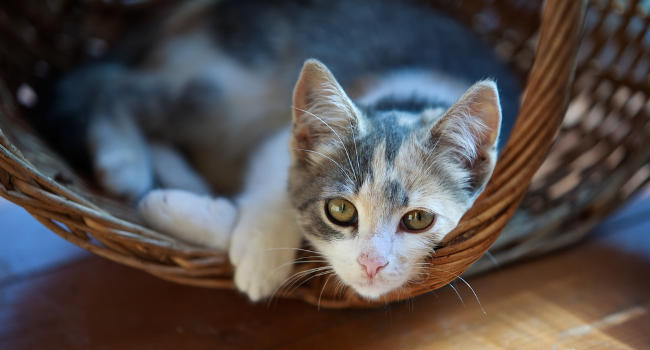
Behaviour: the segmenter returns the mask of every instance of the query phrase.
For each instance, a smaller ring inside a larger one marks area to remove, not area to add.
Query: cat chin
[[[362,297],[366,299],[374,301],[375,300],[377,300],[382,296],[388,293],[391,289],[385,290],[387,289],[381,288],[382,289],[377,288],[367,287],[359,287],[359,288],[352,286],[356,293]]]
[[[376,281],[372,283],[365,282],[355,283],[347,283],[347,285],[353,289],[360,296],[369,300],[376,300],[388,293],[401,287],[406,282],[400,283],[396,283],[393,281],[388,281],[380,282]]]

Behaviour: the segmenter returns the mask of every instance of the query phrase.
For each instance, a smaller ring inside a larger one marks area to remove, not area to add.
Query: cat
[[[85,115],[86,141],[98,181],[109,193],[139,200],[138,210],[150,226],[188,243],[228,251],[237,287],[255,302],[271,295],[290,277],[296,252],[305,238],[328,265],[321,273],[332,273],[363,297],[375,300],[417,278],[422,262],[468,210],[487,184],[515,117],[520,91],[518,79],[473,33],[455,21],[417,2],[344,0],[278,1],[196,1],[185,4],[155,30],[156,36],[135,64],[113,59],[93,64],[69,74],[58,86],[52,121],[71,123]]]

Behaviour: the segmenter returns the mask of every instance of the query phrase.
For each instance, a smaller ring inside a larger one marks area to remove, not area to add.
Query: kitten
[[[60,86],[86,87],[77,105],[67,108],[68,114],[89,114],[88,139],[96,172],[103,187],[116,194],[136,198],[146,193],[138,208],[150,226],[188,242],[229,252],[237,287],[255,301],[268,296],[288,279],[296,252],[305,238],[320,252],[339,278],[362,296],[375,299],[416,277],[421,262],[469,209],[491,176],[499,148],[515,117],[519,87],[513,74],[467,29],[423,5],[408,2],[318,1],[303,2],[223,1],[190,3],[162,27],[162,36],[137,66],[99,64],[70,75]],[[210,196],[210,186],[221,194],[240,188],[232,198]],[[70,96],[70,88],[60,88],[59,95]],[[198,171],[181,156],[182,148]],[[156,182],[168,189],[151,190]]]

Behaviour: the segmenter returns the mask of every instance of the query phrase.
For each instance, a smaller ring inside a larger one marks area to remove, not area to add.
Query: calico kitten
[[[254,301],[268,296],[286,280],[303,237],[315,247],[342,281],[366,298],[377,298],[417,277],[419,264],[454,227],[476,199],[491,176],[499,148],[515,117],[519,88],[513,74],[467,29],[423,5],[400,1],[292,1],[195,1],[182,8],[175,17],[162,26],[161,37],[137,65],[98,64],[71,75],[61,86],[85,87],[83,96],[68,112],[90,116],[88,138],[96,173],[104,187],[116,194],[136,198],[145,194],[138,207],[150,226],[191,243],[227,251],[235,270],[235,284]],[[209,186],[221,194],[238,189],[232,198],[209,196]],[[183,151],[199,171],[189,165],[179,151]],[[150,191],[156,182],[169,189]],[[70,96],[70,89],[60,88],[61,96]]]

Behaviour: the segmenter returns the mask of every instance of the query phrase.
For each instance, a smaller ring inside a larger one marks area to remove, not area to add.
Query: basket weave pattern
[[[637,1],[589,1],[586,12],[583,1],[547,0],[543,9],[540,1],[441,1],[432,3],[474,26],[525,79],[526,86],[518,119],[487,189],[454,231],[450,233],[429,261],[431,265],[427,276],[386,297],[381,301],[399,300],[440,288],[460,275],[492,246],[491,251],[499,261],[506,262],[569,244],[588,232],[597,221],[644,185],[650,177],[650,145],[648,141],[648,72],[650,49],[645,33],[650,20]],[[11,1],[0,10],[0,164],[0,194],[25,208],[40,222],[62,237],[96,254],[175,282],[206,287],[232,287],[232,269],[225,254],[191,246],[144,227],[131,206],[107,198],[88,185],[36,136],[22,118],[28,111],[30,86],[36,90],[47,71],[62,71],[75,64],[88,50],[116,40],[130,22],[161,3],[151,1],[135,6],[108,5],[102,1],[60,0],[49,2],[45,11],[40,1]],[[316,277],[295,288],[278,292],[281,296],[301,299],[329,307],[366,306],[371,304],[326,278]],[[472,267],[472,271],[486,270],[491,266],[482,260]],[[516,215],[498,242],[499,235],[517,210]]]

